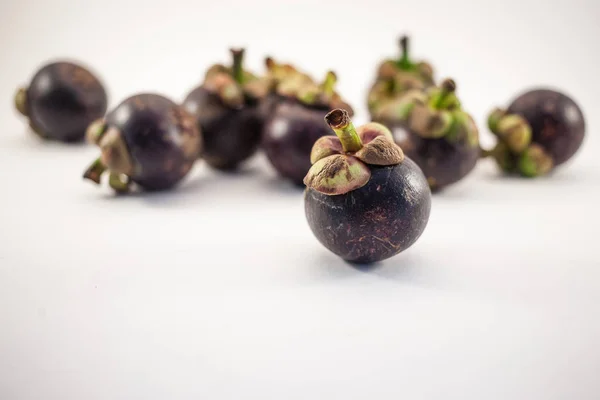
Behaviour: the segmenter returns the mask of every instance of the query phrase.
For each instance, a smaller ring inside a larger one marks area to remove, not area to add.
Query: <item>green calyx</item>
[[[282,81],[278,86],[276,92],[280,95],[288,98],[295,99],[304,105],[331,109],[340,108],[346,109],[350,114],[354,114],[351,106],[347,104],[335,90],[335,86],[337,82],[337,75],[332,71],[328,71],[323,81],[319,84],[307,81],[305,77],[301,75],[296,75],[295,77]]]
[[[134,170],[134,165],[127,146],[124,141],[120,132],[114,128],[107,127],[103,120],[99,120],[92,123],[88,128],[86,135],[89,141],[99,146],[101,150],[101,156],[94,161],[84,172],[83,177],[97,184],[101,184],[101,177],[105,172],[109,172],[109,184],[116,192],[121,193],[128,191],[130,187],[130,176]]]
[[[207,90],[217,95],[222,101],[226,105],[232,108],[238,108],[244,105],[247,99],[261,99],[270,93],[272,82],[265,78],[259,78],[243,68],[244,49],[230,49],[232,60],[232,64],[229,68],[221,64],[215,64],[206,71],[203,87]]]
[[[518,162],[518,169],[522,176],[527,177],[535,177],[547,174],[553,168],[553,159],[546,153],[542,147],[536,144],[533,144],[523,151],[520,156]]]
[[[547,174],[552,169],[554,164],[551,156],[547,153],[543,147],[536,143],[532,142],[532,132],[531,127],[527,121],[521,116],[517,114],[511,114],[501,108],[496,108],[488,115],[488,127],[493,134],[497,137],[498,141],[496,147],[492,151],[484,152],[484,156],[492,156],[502,171],[509,173],[517,173],[525,177],[535,177]]]
[[[325,120],[336,134],[336,137],[328,136],[321,137],[314,145],[311,154],[312,167],[308,172],[304,180],[306,186],[324,194],[333,195],[340,195],[364,186],[369,180],[371,175],[368,165],[378,165],[382,166],[397,165],[403,161],[404,155],[401,149],[394,143],[391,132],[383,125],[376,123],[370,123],[355,129],[346,110],[335,109],[326,115]]]
[[[394,99],[408,91],[415,89],[420,90],[425,90],[434,85],[433,70],[430,64],[423,62],[415,62],[411,59],[409,50],[409,38],[406,36],[402,36],[399,41],[401,52],[399,58],[386,60],[379,65],[377,72],[376,79],[369,92],[368,97],[368,107],[371,115],[375,115],[384,104]]]
[[[470,146],[479,146],[479,132],[473,118],[461,108],[459,99],[456,95],[456,83],[450,79],[445,79],[439,87],[435,87],[425,91],[411,90],[380,107],[374,115],[376,119],[381,121],[398,122],[405,126],[420,137],[428,139],[439,139],[443,138],[453,143],[464,143]]]
[[[431,89],[429,96],[429,103],[431,107],[437,110],[452,110],[460,107],[460,102],[455,92],[456,90],[456,83],[451,79],[445,79],[439,87],[435,87]]]
[[[19,88],[15,94],[14,99],[15,108],[19,111],[18,112],[24,116],[28,116],[27,97],[27,89],[23,88]]]

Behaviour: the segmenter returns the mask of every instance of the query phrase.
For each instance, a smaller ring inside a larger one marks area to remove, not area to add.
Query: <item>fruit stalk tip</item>
[[[362,148],[362,142],[351,120],[347,111],[342,109],[334,109],[325,116],[325,120],[339,138],[344,152],[356,152]]]

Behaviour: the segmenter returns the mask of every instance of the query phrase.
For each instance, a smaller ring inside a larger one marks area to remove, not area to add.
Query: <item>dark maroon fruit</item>
[[[583,114],[578,105],[569,97],[557,91],[546,89],[537,89],[523,93],[514,100],[506,110],[496,109],[491,113],[488,119],[489,128],[498,137],[498,144],[495,149],[489,152],[497,161],[500,167],[506,172],[519,174],[530,177],[546,174],[555,167],[564,163],[572,157],[580,147],[583,141],[585,133],[585,122]]]
[[[409,157],[422,169],[432,190],[436,191],[461,180],[473,170],[480,156],[478,129],[472,117],[461,108],[460,103],[454,92],[456,87],[454,81],[447,79],[438,87],[431,88],[425,91],[415,90],[410,91],[381,107],[373,118],[391,129],[397,143]]]
[[[312,146],[321,136],[334,135],[324,119],[325,115],[333,108],[342,105],[347,109],[352,110],[349,106],[342,102],[339,96],[333,89],[337,78],[333,72],[329,72],[324,82],[319,86],[312,84],[301,85],[294,92],[282,97],[283,100],[276,105],[265,125],[263,136],[263,148],[270,162],[280,175],[290,180],[297,185],[303,185],[303,179],[311,166],[310,157]]]
[[[208,164],[215,168],[223,170],[234,170],[244,161],[251,157],[257,150],[261,140],[264,123],[264,114],[260,106],[260,99],[265,96],[268,88],[259,86],[263,83],[249,73],[242,69],[243,50],[232,50],[234,62],[232,68],[217,65],[212,67],[207,73],[204,83],[190,92],[184,100],[183,105],[186,110],[195,116],[197,124],[203,135],[204,145],[202,156]]]
[[[86,129],[91,122],[103,116],[107,108],[107,95],[100,80],[84,67],[68,62],[56,62],[44,66],[35,74],[28,87],[19,89],[15,96],[15,105],[19,112],[28,118],[31,129],[42,138],[68,142],[81,141],[85,136]]]
[[[339,108],[327,114],[326,120],[338,137],[324,136],[315,143],[311,156],[313,164],[306,177],[305,210],[309,225],[318,240],[331,251],[347,261],[362,264],[384,260],[405,250],[416,242],[426,227],[429,218],[431,203],[431,193],[424,175],[416,164],[404,156],[402,150],[393,141],[390,131],[381,124],[371,123],[362,126],[355,130],[347,113]]]
[[[101,150],[101,157],[94,162],[85,173],[84,177],[98,183],[102,174],[106,171],[110,172],[109,185],[118,192],[128,191],[131,182],[146,190],[162,190],[171,188],[184,178],[191,169],[201,150],[202,139],[193,117],[180,106],[165,97],[155,94],[139,94],[126,99],[104,118],[93,123],[88,129],[88,139],[99,146]]]

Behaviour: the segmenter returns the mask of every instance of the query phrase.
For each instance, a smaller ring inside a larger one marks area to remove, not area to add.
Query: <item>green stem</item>
[[[325,120],[335,133],[339,139],[342,145],[343,151],[347,153],[351,152],[355,152],[359,150],[363,147],[362,142],[346,110],[338,109],[334,109],[325,116]]]
[[[406,70],[410,70],[413,66],[410,60],[409,51],[409,36],[402,36],[400,39],[401,56],[398,61],[398,65],[401,69]]]
[[[85,172],[83,176],[84,179],[88,179],[100,185],[100,178],[102,174],[106,171],[106,167],[101,160],[101,158],[98,158],[91,164]]]
[[[439,94],[433,103],[433,108],[440,109],[449,95],[451,95],[456,89],[456,83],[451,79],[445,79],[441,84],[441,90]]]
[[[325,95],[329,97],[333,95],[334,93],[335,86],[337,81],[337,77],[335,73],[332,71],[328,71],[326,76],[322,84],[321,85],[322,90]]]
[[[232,56],[233,60],[232,71],[232,75],[237,83],[242,84],[244,79],[243,66],[244,49],[230,49]]]

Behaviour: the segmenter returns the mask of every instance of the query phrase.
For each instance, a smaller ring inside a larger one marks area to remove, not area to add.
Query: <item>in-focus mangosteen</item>
[[[107,170],[109,174],[109,185],[118,192],[128,191],[132,182],[147,190],[164,190],[172,187],[188,174],[199,154],[202,144],[201,135],[192,116],[181,107],[169,99],[157,94],[139,94],[126,99],[104,118],[91,124],[87,132],[88,140],[101,148],[101,156],[85,172],[84,177],[99,184],[101,175]]]
[[[433,87],[425,91],[411,90],[393,101],[387,103],[377,111],[374,120],[382,123],[392,131],[395,139],[408,157],[415,161],[423,171],[432,190],[439,190],[462,179],[473,170],[480,156],[478,129],[472,117],[463,110],[455,93],[456,85],[452,79],[445,79],[439,87]]]
[[[494,109],[488,119],[489,130],[493,132],[498,140],[496,147],[484,154],[493,157],[504,172],[519,174],[526,177],[533,177],[543,175],[572,158],[582,144],[585,133],[585,122],[583,114],[579,107],[571,98],[564,94],[550,89],[534,89],[519,95],[510,105],[507,109]]]
[[[27,88],[19,88],[15,96],[15,106],[20,113],[29,118],[30,127],[39,137],[66,142],[75,142],[83,139],[87,128],[91,122],[103,116],[107,108],[107,94],[101,82],[96,76],[83,66],[68,62],[55,62],[43,66],[34,76]]]
[[[433,69],[429,63],[425,62],[413,62],[410,57],[409,50],[409,38],[406,36],[402,36],[399,41],[401,52],[400,58],[394,59],[388,59],[383,61],[378,67],[375,81],[368,93],[368,108],[372,116],[381,105],[411,89],[417,89],[424,90],[434,85]]]
[[[393,141],[390,131],[379,123],[369,123],[355,129],[346,111],[337,108],[324,117],[338,137],[324,136],[315,143],[311,156],[312,166],[305,178],[305,211],[309,225],[318,240],[331,251],[347,261],[357,263],[370,263],[386,259],[408,249],[420,236],[428,223],[431,201],[431,193],[424,175],[416,164],[411,161]]]
[[[217,64],[208,70],[203,84],[190,92],[184,100],[183,107],[195,117],[199,128],[203,135],[204,145],[202,156],[210,166],[222,170],[234,170],[244,161],[251,157],[259,147],[264,124],[264,116],[259,106],[260,102],[268,93],[268,86],[266,81],[259,79],[252,74],[244,70],[242,65],[244,53],[243,49],[232,49],[233,64],[231,68]]]
[[[280,175],[290,180],[297,185],[303,185],[303,180],[311,165],[310,156],[313,145],[320,137],[334,134],[324,120],[325,115],[332,109],[339,107],[348,110],[352,113],[350,106],[343,102],[334,89],[337,79],[335,74],[330,71],[321,85],[311,84],[306,82],[291,84],[288,80],[278,87],[278,94],[282,100],[277,103],[266,122],[263,137],[263,147],[270,162]]]

